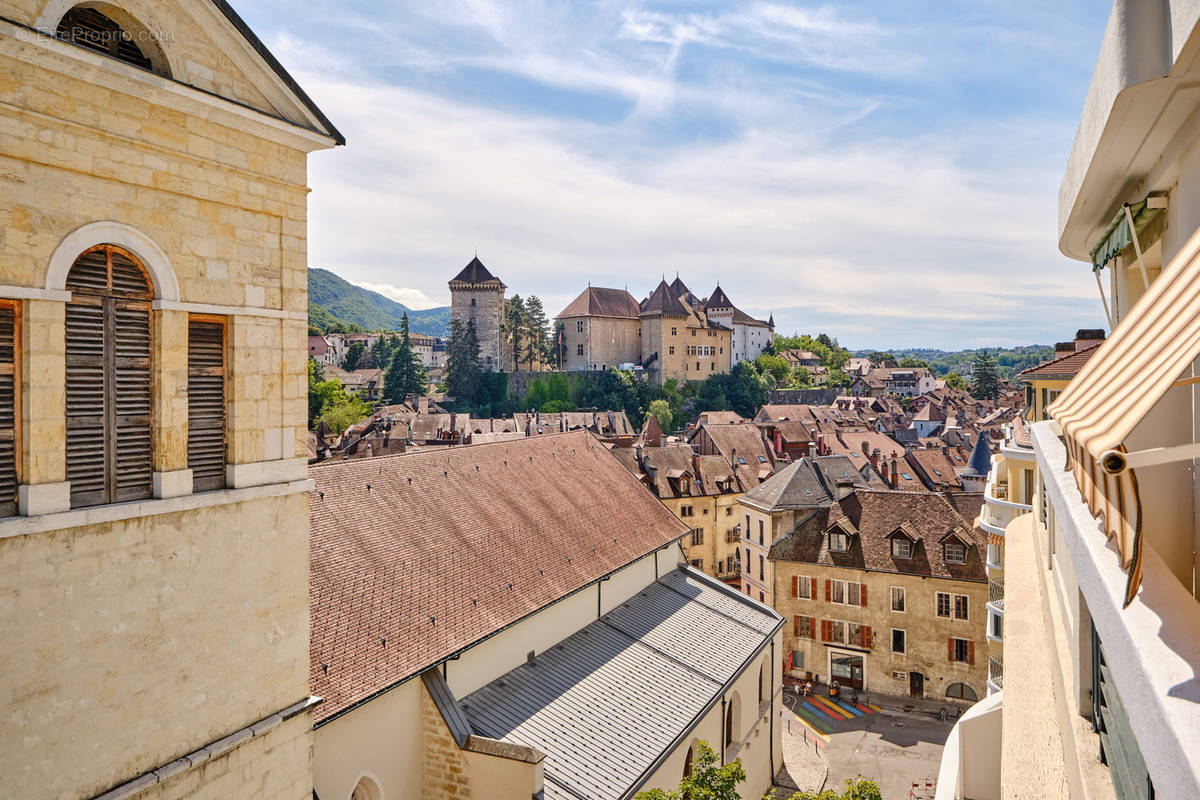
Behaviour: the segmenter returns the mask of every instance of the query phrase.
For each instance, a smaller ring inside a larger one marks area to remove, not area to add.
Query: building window
[[[747,513],[745,516],[745,535],[747,540],[751,539],[750,538],[750,517]]]
[[[964,683],[958,682],[950,684],[947,688],[946,693],[947,698],[964,700],[970,702],[975,702],[979,699],[977,693],[968,685]]]
[[[668,351],[669,351],[669,355],[674,355],[675,353],[675,347],[673,346],[669,346]]]
[[[765,557],[760,554],[759,557],[759,578],[760,582],[765,581]]]
[[[855,582],[850,582],[838,580],[831,580],[831,602],[850,605],[862,605],[864,592],[862,584]]]
[[[951,616],[951,598],[950,594],[940,592],[936,594],[936,616],[948,618]]]
[[[584,356],[584,344],[580,343],[577,346],[577,356]]]
[[[577,332],[582,333],[584,330],[584,323],[582,320],[578,320],[580,321],[577,321]]]
[[[696,337],[697,334],[695,329],[691,329],[691,335],[692,337]]]
[[[57,38],[170,78],[169,65],[151,36],[141,35],[151,33],[144,30],[126,30],[118,23],[97,9],[76,6],[65,13],[59,24],[55,34]]]
[[[815,579],[803,576],[798,576],[796,580],[797,591],[796,596],[801,599],[814,599],[814,592],[813,588],[815,583]]]
[[[471,298],[470,305],[473,307],[477,306],[476,305],[476,300],[475,298]]]
[[[693,546],[703,545],[704,541],[704,531],[700,528],[694,528],[691,533],[692,545]]]
[[[703,559],[690,559],[689,562],[690,566],[696,569],[696,570],[703,571]]]
[[[20,433],[20,391],[21,379],[20,366],[19,305],[12,301],[0,301],[0,516],[16,515],[18,486],[17,461]]]
[[[815,633],[813,625],[814,621],[812,617],[804,616],[794,616],[794,635],[798,638],[803,638],[810,639],[814,638]]]
[[[760,590],[759,593],[759,601],[761,602],[765,602],[765,597],[764,592]]]
[[[954,618],[960,620],[968,620],[968,597],[964,595],[954,595]]]
[[[672,336],[676,336],[677,334],[677,328],[673,325],[670,330],[670,335]]]
[[[680,517],[690,517],[694,516],[694,510],[693,506],[689,505],[681,505],[680,510]]]
[[[946,562],[957,564],[965,564],[966,556],[966,546],[960,543],[948,542],[944,544],[944,558]]]
[[[998,639],[1002,639],[1002,625],[1003,617],[995,613],[992,617],[992,637]]]
[[[727,516],[731,516],[734,510],[730,507],[726,507],[725,510],[725,515]]]
[[[906,652],[906,632],[902,629],[892,629],[891,652],[902,654]]]
[[[65,286],[73,295],[65,310],[66,390],[66,470],[71,489],[71,507],[78,507],[150,498],[152,489],[151,440],[151,286],[145,271],[131,255],[116,246],[102,245],[82,253],[71,268]]]
[[[829,544],[830,550],[838,552],[844,552],[848,550],[849,546],[849,536],[845,532],[830,532],[830,537]]]
[[[751,556],[749,548],[747,546],[745,556],[746,574],[749,575],[751,570]],[[747,593],[749,590],[747,588]]]
[[[973,666],[974,662],[974,643],[969,640],[957,638],[949,638],[948,656],[952,662],[963,662]]]
[[[911,557],[912,546],[912,542],[907,539],[900,536],[897,536],[892,539],[892,553],[893,557],[906,559]]]
[[[761,518],[758,522],[759,541],[760,545],[765,545],[764,522]]]
[[[188,373],[188,468],[193,472],[193,491],[209,491],[225,488],[226,456],[226,417],[225,320],[218,318],[191,317],[189,322]]]
[[[904,612],[906,609],[906,591],[904,587],[894,587],[891,587],[891,610],[897,612]]]

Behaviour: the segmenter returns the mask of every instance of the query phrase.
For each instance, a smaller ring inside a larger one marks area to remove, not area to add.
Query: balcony
[[[1003,690],[1003,661],[1002,656],[994,656],[989,658],[988,669],[988,683],[989,693],[997,692]]]
[[[1004,581],[1002,577],[989,580],[989,605],[996,609],[998,613],[1003,613],[1004,603]]]
[[[998,456],[993,456],[992,465],[984,491],[985,505],[980,515],[980,525],[986,532],[1002,535],[1012,520],[1033,510],[1031,505],[1015,502],[1008,499],[1008,483],[998,481],[999,474],[1004,470],[1006,461]]]

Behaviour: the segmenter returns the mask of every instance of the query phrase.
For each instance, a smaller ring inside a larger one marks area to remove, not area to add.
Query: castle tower
[[[469,320],[474,319],[479,348],[480,362],[487,371],[497,371],[501,369],[502,357],[501,327],[504,316],[506,286],[497,278],[491,274],[478,258],[474,257],[450,283],[452,320],[458,320],[465,326]]]

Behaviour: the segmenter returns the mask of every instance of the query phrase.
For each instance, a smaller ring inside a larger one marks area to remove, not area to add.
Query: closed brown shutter
[[[20,418],[19,410],[20,398],[19,390],[20,380],[18,361],[20,348],[19,341],[17,307],[15,303],[0,303],[0,516],[11,516],[16,513],[18,476],[16,463],[17,459]]]
[[[792,576],[792,598],[799,598],[798,586],[799,587],[799,576]]]
[[[867,606],[867,587],[865,583],[860,585],[860,604],[863,608]]]
[[[831,582],[828,578],[825,581],[825,602],[831,602],[832,596],[831,586]]]
[[[954,638],[948,638],[948,660],[952,662],[955,660],[955,642]]]
[[[870,626],[860,626],[860,643],[861,647],[869,649],[872,648],[872,630]]]
[[[832,638],[832,621],[828,620],[821,620],[821,631],[822,641],[829,642]]]
[[[801,624],[802,620],[801,616],[794,616],[794,636],[799,637],[803,636]]]
[[[967,641],[967,661],[968,665],[974,665],[975,662],[974,651],[975,644],[974,641]]]
[[[810,591],[810,598],[814,600],[817,598],[817,578],[811,578]]]
[[[66,283],[73,299],[66,306],[66,378],[67,478],[71,485],[71,506],[76,507],[149,498],[152,490],[151,441],[151,369],[150,285],[143,271],[129,255],[112,246],[100,246],[82,255],[72,267]]]
[[[222,321],[192,318],[189,322],[188,376],[188,468],[192,470],[194,491],[206,491],[224,488],[226,463],[225,340],[225,327]]]

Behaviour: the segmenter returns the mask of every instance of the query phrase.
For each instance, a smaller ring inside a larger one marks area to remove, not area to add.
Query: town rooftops
[[[964,476],[985,477],[989,474],[991,466],[991,451],[989,437],[985,431],[976,436],[976,441],[972,451],[968,465],[960,474]]]
[[[667,316],[688,317],[690,314],[688,310],[672,291],[663,279],[647,299],[640,304],[639,315],[644,316],[650,316],[654,315]]]
[[[588,432],[579,431],[510,441],[316,465],[308,472],[315,485],[310,496],[311,601],[310,678],[313,693],[325,699],[316,712],[317,724],[467,648],[492,633],[680,538],[689,530]]]
[[[770,551],[770,559],[983,582],[987,579],[984,562],[987,540],[943,495],[925,492],[882,491],[858,489],[826,508],[816,510],[799,522],[790,534],[777,541]],[[850,538],[849,550],[830,551],[828,530],[844,521],[852,525],[855,532]],[[957,564],[945,562],[942,543],[951,533],[967,545],[966,564]],[[900,531],[914,543],[909,559],[892,555],[891,538]]]
[[[822,507],[854,488],[868,488],[868,483],[848,457],[842,455],[803,458],[791,464],[745,494],[739,502],[763,511],[770,512]]]
[[[503,283],[490,272],[476,256],[450,281],[451,287],[455,284],[462,284],[485,285],[496,288],[505,288]]]
[[[460,704],[476,734],[530,747],[544,753],[545,800],[616,800],[632,796],[654,772],[655,765],[690,735],[698,720],[723,697],[728,687],[770,643],[783,620],[776,612],[695,571],[679,569],[663,575],[632,598],[553,647],[536,654],[533,659],[467,696]]]
[[[557,315],[557,319],[582,316],[596,316],[637,319],[641,311],[635,298],[626,290],[590,286]]]

